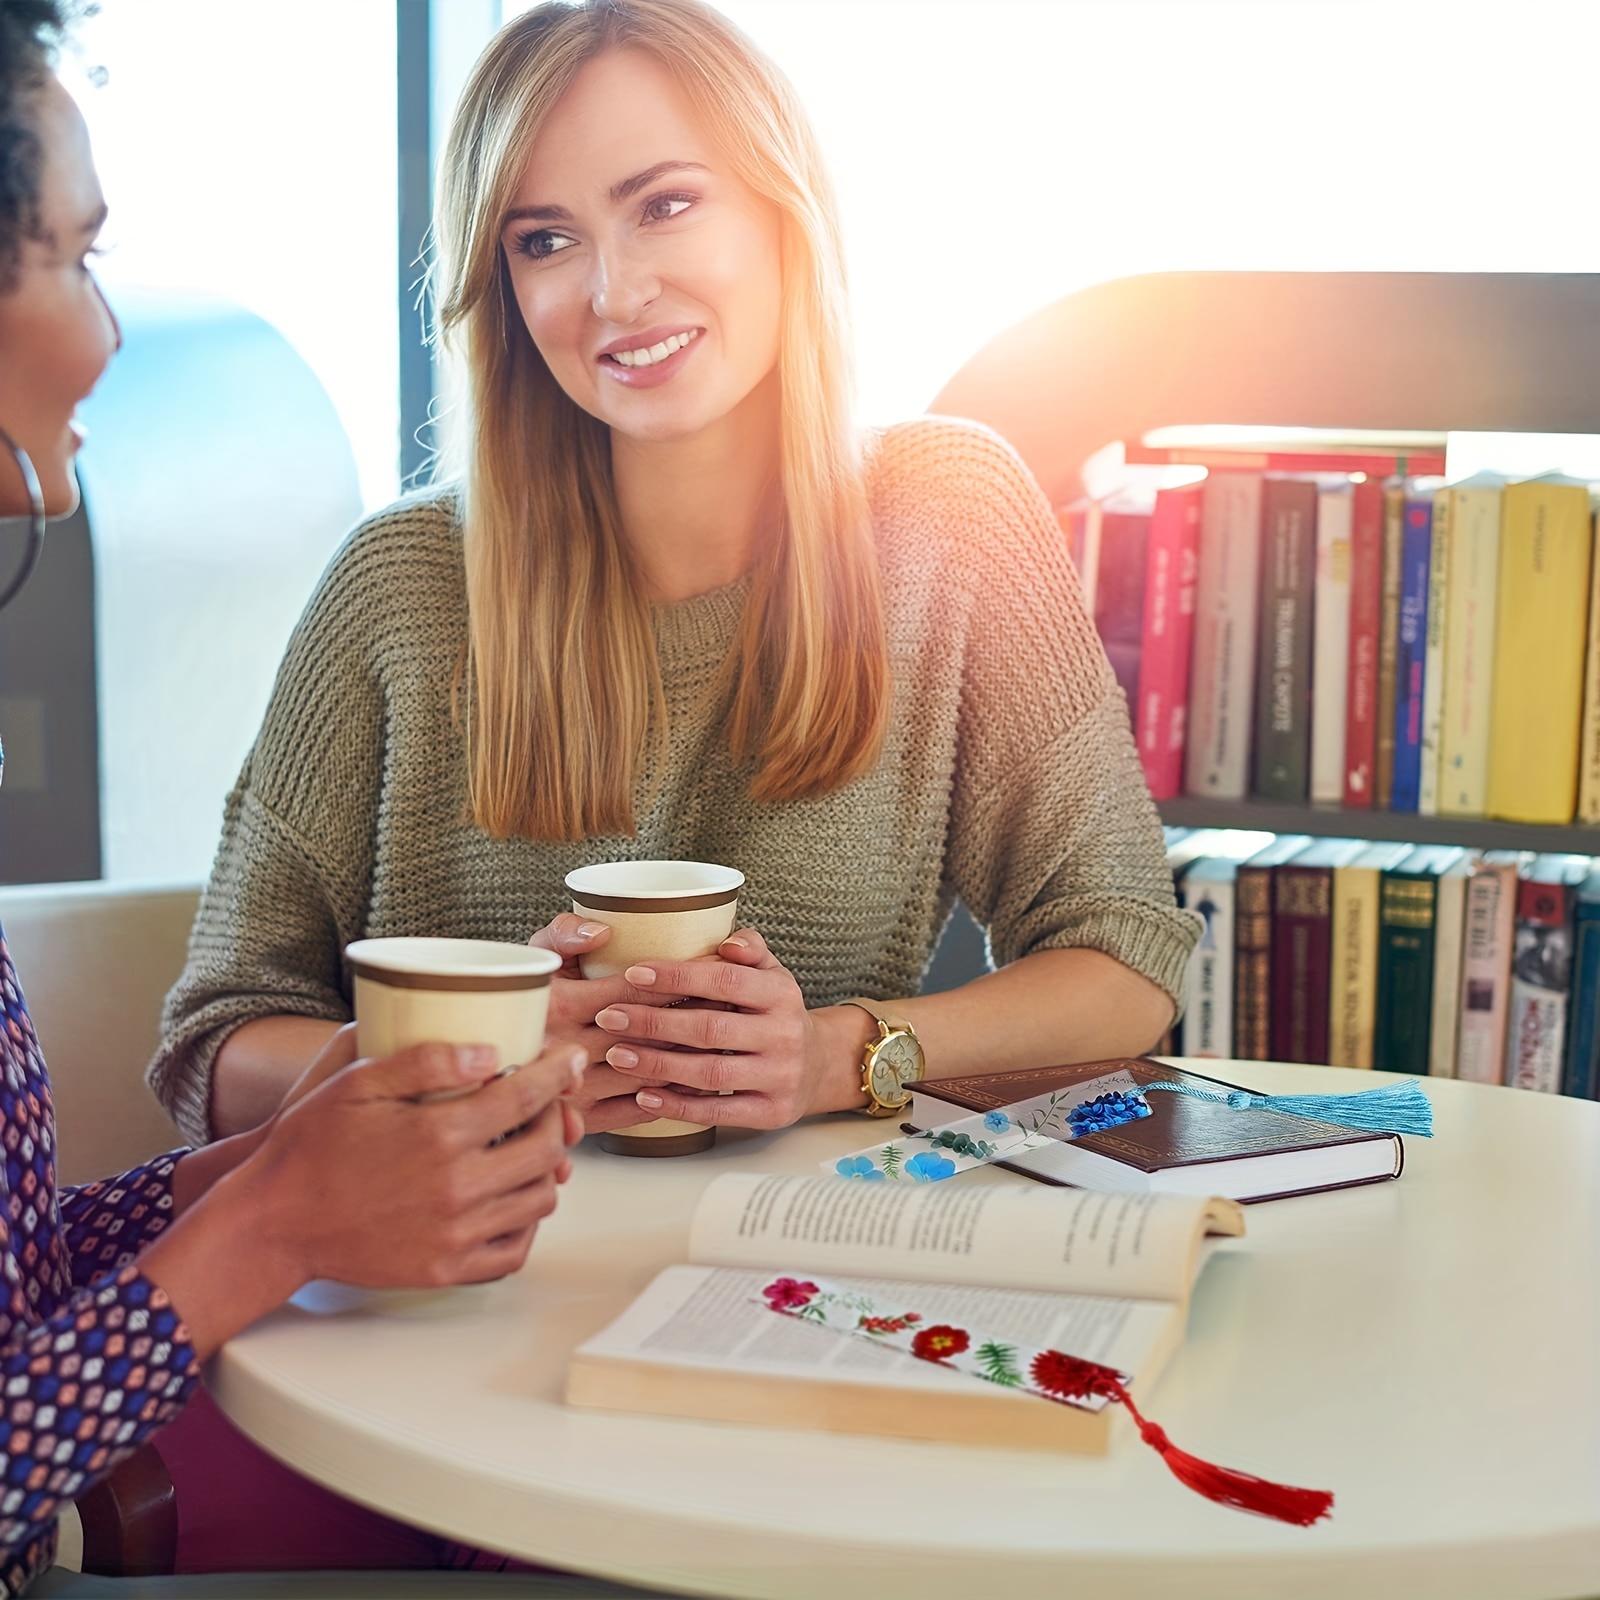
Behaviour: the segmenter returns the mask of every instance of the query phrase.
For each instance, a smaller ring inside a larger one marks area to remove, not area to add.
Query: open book
[[[1190,1290],[1206,1255],[1205,1234],[1243,1235],[1243,1212],[1231,1201],[1189,1196],[1111,1194],[1014,1184],[882,1185],[818,1178],[732,1173],[711,1184],[692,1219],[688,1265],[668,1267],[618,1319],[577,1349],[569,1369],[566,1400],[575,1405],[796,1427],[1096,1453],[1106,1450],[1120,1407],[1094,1412],[1046,1402],[769,1309],[760,1292],[776,1273],[824,1273],[870,1299],[916,1307],[929,1319],[955,1321],[996,1338],[1052,1349],[1110,1366],[1130,1376],[1135,1393],[1149,1386],[1182,1339]]]

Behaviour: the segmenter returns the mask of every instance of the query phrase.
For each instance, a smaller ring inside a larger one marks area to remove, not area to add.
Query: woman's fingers
[[[686,961],[652,961],[628,967],[622,977],[657,1006],[675,999],[700,999],[748,1009],[762,1009],[776,1003],[793,979],[769,956],[763,956],[757,964],[748,965],[715,957]],[[609,1005],[630,1004],[626,995],[608,1001]]]
[[[769,1128],[785,1126],[794,1120],[792,1114],[787,1114],[766,1094],[751,1092],[698,1096],[680,1093],[670,1085],[642,1090],[637,1097],[644,1114],[651,1118],[679,1119],[705,1124],[721,1124],[749,1128]]]
[[[785,1024],[786,1013],[717,1009],[689,1005],[671,1008],[633,1007],[609,1007],[596,1018],[597,1025],[615,1041],[607,1050],[606,1059],[612,1066],[633,1067],[617,1044],[624,1042],[631,1052],[642,1057],[644,1046],[673,1046],[710,1053],[728,1051],[745,1053],[777,1047],[788,1030]],[[644,1070],[670,1080],[678,1076],[675,1066],[662,1068],[654,1064]]]

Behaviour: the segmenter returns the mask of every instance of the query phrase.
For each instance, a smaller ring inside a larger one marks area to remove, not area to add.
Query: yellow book
[[[1507,486],[1503,498],[1488,784],[1488,815],[1514,821],[1558,825],[1571,823],[1576,805],[1592,540],[1590,497],[1587,485],[1554,474]]]
[[[1584,701],[1582,717],[1578,811],[1578,820],[1587,823],[1600,822],[1600,596],[1596,592],[1600,585],[1600,561],[1592,558]]]
[[[1329,1002],[1329,1065],[1368,1069],[1373,1066],[1373,1040],[1376,1012],[1380,888],[1382,874],[1410,852],[1410,844],[1393,842],[1370,845],[1350,863],[1334,867]]]
[[[1447,816],[1484,816],[1486,807],[1490,719],[1503,479],[1484,472],[1445,491],[1450,504],[1450,580],[1447,588],[1439,754],[1438,813]]]

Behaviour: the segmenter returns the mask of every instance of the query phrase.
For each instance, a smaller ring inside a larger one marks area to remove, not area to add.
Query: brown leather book
[[[1283,834],[1239,866],[1235,882],[1234,1050],[1236,1059],[1270,1060],[1271,1056],[1273,917],[1272,884],[1274,871],[1312,843],[1309,836]]]
[[[1272,935],[1270,1031],[1270,1060],[1328,1065],[1329,1055],[1333,887],[1334,870],[1354,859],[1367,847],[1363,841],[1324,838],[1272,871]]]
[[[1403,1143],[1397,1134],[1360,1131],[1272,1109],[1243,1109],[1160,1090],[1148,1096],[1151,1116],[1074,1140],[1059,1134],[1049,1145],[1000,1164],[1040,1181],[1111,1191],[1214,1195],[1249,1202],[1397,1178],[1403,1166]],[[922,1132],[975,1112],[1014,1106],[1124,1072],[1138,1085],[1158,1081],[1184,1082],[1215,1093],[1240,1087],[1144,1057],[947,1078],[918,1084],[909,1112],[910,1126]]]

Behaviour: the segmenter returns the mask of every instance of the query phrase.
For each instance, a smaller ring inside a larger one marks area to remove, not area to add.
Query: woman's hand
[[[655,1113],[640,1108],[633,1096],[649,1081],[638,1074],[620,1074],[607,1062],[607,1051],[614,1043],[614,1036],[594,1024],[597,1013],[611,1006],[647,1007],[670,1004],[673,997],[637,988],[621,977],[583,979],[578,958],[601,948],[611,936],[609,926],[564,913],[530,937],[529,944],[560,954],[564,965],[552,980],[547,1029],[553,1038],[576,1043],[584,1052],[587,1069],[582,1083],[571,1098],[583,1116],[587,1131],[596,1132],[634,1125],[653,1119]]]
[[[744,929],[724,943],[716,956],[688,962],[659,962],[628,968],[625,980],[652,999],[648,1006],[616,1001],[598,1014],[596,1024],[612,1040],[606,1057],[615,1073],[633,1084],[638,1105],[650,1116],[760,1128],[781,1128],[813,1112],[846,1109],[863,1103],[858,1065],[872,1019],[855,1006],[808,1011],[796,981],[754,930]]]

